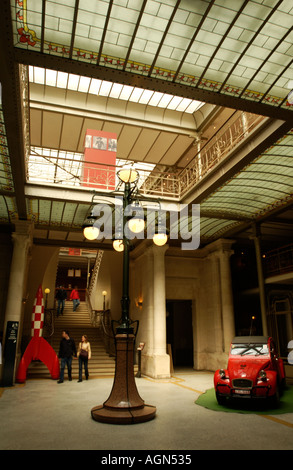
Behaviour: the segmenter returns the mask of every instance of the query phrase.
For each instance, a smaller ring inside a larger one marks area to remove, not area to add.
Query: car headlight
[[[220,369],[219,372],[220,377],[223,379],[225,378],[225,371],[222,369]]]
[[[266,372],[263,370],[262,369],[259,373],[259,378],[263,380],[266,380],[267,376]]]

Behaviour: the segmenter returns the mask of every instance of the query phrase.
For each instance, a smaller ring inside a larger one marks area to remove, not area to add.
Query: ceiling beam
[[[220,93],[224,87],[227,83],[230,77],[235,69],[239,63],[243,58],[248,49],[249,49],[254,42],[257,37],[261,32],[261,31],[267,24],[267,23],[271,17],[275,12],[283,1],[284,0],[279,0],[279,1],[264,19],[262,23],[258,29],[255,33],[239,56],[237,60],[233,62],[233,65],[227,76],[225,80],[222,84],[219,90]]]
[[[275,52],[285,40],[290,33],[291,35],[291,33],[293,29],[293,25],[291,28],[287,30],[285,34],[283,36],[275,46],[266,57],[264,61],[262,63],[254,73],[247,83],[245,89],[243,89],[239,96],[242,97],[242,96],[253,81],[257,75],[266,64],[268,60]]]
[[[158,57],[165,40],[166,37],[171,26],[175,15],[179,7],[181,0],[177,0],[176,4],[173,9],[172,13],[168,21],[168,23],[164,31],[159,45],[156,52],[152,63],[149,70],[148,75],[149,76],[151,76],[152,73],[156,63]]]
[[[107,250],[113,250],[113,246],[111,241],[111,243],[105,243],[93,241],[89,242],[85,241],[77,241],[61,240],[51,239],[33,238],[33,243],[36,245],[50,246],[63,247],[81,248],[98,249],[106,251]]]
[[[133,34],[128,48],[127,54],[125,58],[123,66],[123,70],[125,70],[127,63],[131,53],[132,49],[136,36],[138,30],[140,25],[141,19],[143,15],[145,8],[146,5],[148,0],[143,0],[143,4],[141,5],[140,12],[138,16]]]
[[[210,10],[215,2],[215,0],[211,0],[206,9],[194,33],[189,43],[181,60],[176,72],[175,73],[173,78],[173,82],[175,82],[179,73],[192,46],[197,36],[200,31],[203,24],[207,17]]]
[[[110,19],[111,11],[113,4],[113,0],[110,0],[109,2],[107,14],[105,21],[104,28],[103,26],[103,31],[101,40],[98,54],[97,59],[97,64],[98,66],[101,58],[101,57],[107,31],[108,24]]]
[[[214,52],[211,56],[203,71],[201,75],[198,79],[196,85],[199,85],[202,80],[203,79],[211,64],[218,52],[221,46],[226,39],[228,35],[231,30],[246,6],[249,2],[249,0],[245,0],[242,5],[238,10],[232,21],[230,23],[227,29],[223,35],[220,41],[216,47]]]
[[[2,87],[2,108],[4,119],[9,152],[10,163],[12,171],[14,186],[15,197],[17,206],[18,217],[25,220],[27,217],[26,205],[24,193],[25,175],[25,165],[24,142],[22,116],[23,97],[21,96],[20,87],[19,66],[14,60],[13,50],[11,13],[9,3],[9,9],[2,7],[0,18],[0,80]]]

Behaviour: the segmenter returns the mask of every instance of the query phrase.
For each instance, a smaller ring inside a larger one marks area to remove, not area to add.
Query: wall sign
[[[19,321],[8,321],[7,324],[3,357],[4,361],[2,384],[5,387],[13,385],[13,381],[15,361],[17,340],[18,331],[19,325]]]

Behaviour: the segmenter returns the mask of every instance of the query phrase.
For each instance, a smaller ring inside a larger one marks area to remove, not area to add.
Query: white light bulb
[[[145,223],[144,219],[137,218],[133,218],[128,221],[128,226],[130,230],[134,233],[140,233],[143,229],[144,231]]]
[[[89,240],[95,240],[98,236],[100,232],[100,231],[97,227],[91,226],[89,226],[84,228],[83,233],[86,239],[87,238]]]
[[[118,239],[113,241],[113,247],[117,252],[121,252],[124,251],[124,247],[123,240],[118,240]]]
[[[153,236],[153,240],[154,244],[158,246],[162,246],[166,244],[168,238],[166,234],[162,233],[158,233]]]

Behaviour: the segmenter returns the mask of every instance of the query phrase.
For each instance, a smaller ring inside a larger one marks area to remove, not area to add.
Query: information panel
[[[7,326],[5,339],[5,343],[3,355],[4,362],[2,382],[2,386],[7,387],[13,385],[13,381],[15,360],[16,352],[17,338],[19,325],[19,321],[8,321]]]

